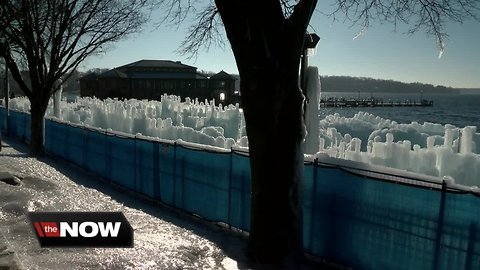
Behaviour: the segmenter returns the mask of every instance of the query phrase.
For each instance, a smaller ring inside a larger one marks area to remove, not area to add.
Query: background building
[[[188,97],[193,98],[197,98],[202,101],[206,99],[210,100],[214,99],[218,103],[228,104],[239,102],[238,92],[235,92],[235,77],[223,71],[209,77],[198,72],[196,67],[183,64],[179,61],[159,60],[141,60],[136,62],[112,69],[99,74],[91,73],[80,78],[80,88],[81,96],[94,96],[101,99],[108,98],[129,98],[159,100],[163,94],[172,94],[184,98]]]

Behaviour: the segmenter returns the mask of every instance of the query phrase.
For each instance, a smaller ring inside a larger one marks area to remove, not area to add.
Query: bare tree
[[[43,152],[43,118],[50,98],[55,91],[54,84],[59,79],[68,77],[86,57],[105,51],[110,44],[138,31],[146,20],[143,10],[146,4],[145,0],[5,0],[0,6],[0,24],[2,28],[0,35],[0,57],[5,58],[8,67],[12,75],[31,102],[31,152],[35,154]],[[27,84],[20,74],[23,69],[28,70],[30,84]]]
[[[304,97],[299,86],[299,66],[306,30],[318,0],[266,0],[262,1],[244,0],[216,0],[208,5],[195,8],[196,1],[171,0],[162,2],[174,24],[186,17],[185,13],[196,11],[196,19],[179,51],[195,55],[202,46],[207,47],[221,39],[222,33],[217,26],[223,26],[235,57],[241,79],[242,101],[249,141],[252,184],[252,212],[248,252],[255,261],[273,263],[285,263],[285,258],[300,259],[303,253],[302,230],[302,194],[303,156],[302,145],[305,133],[303,118],[303,109]],[[466,18],[476,18],[479,6],[477,0],[336,0],[334,12],[328,14],[334,18],[341,14],[363,28],[368,27],[373,19],[392,23],[396,26],[399,22],[409,24],[411,33],[423,30],[434,36],[442,51],[447,34],[444,30],[446,21],[462,22]]]

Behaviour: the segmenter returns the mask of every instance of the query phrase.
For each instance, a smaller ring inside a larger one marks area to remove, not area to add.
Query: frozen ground
[[[12,174],[19,185],[13,185],[0,181],[0,269],[8,269],[16,264],[21,269],[241,269],[249,269],[253,268],[243,252],[246,242],[244,237],[230,232],[223,228],[161,205],[156,205],[114,188],[95,180],[95,176],[66,163],[46,158],[40,160],[26,155],[27,147],[12,140],[3,141],[3,148],[0,154],[0,174]],[[122,211],[134,229],[134,248],[119,248],[113,249],[101,248],[77,249],[56,248],[52,249],[40,247],[26,218],[25,211]],[[335,266],[330,266],[309,260],[302,265],[302,269],[342,269]],[[255,268],[265,269],[264,265]]]

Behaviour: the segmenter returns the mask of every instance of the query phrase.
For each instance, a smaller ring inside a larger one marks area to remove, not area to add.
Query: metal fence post
[[[442,185],[440,203],[438,222],[435,244],[434,259],[432,266],[432,270],[437,270],[439,266],[440,254],[441,240],[442,236],[445,206],[446,194],[446,183],[445,179],[442,179]]]
[[[139,177],[137,177],[137,174],[140,174],[139,167],[138,169],[137,152],[137,138],[135,134],[134,141],[134,179],[134,183],[135,191],[140,192],[138,193],[143,193],[141,187],[141,181],[139,181]],[[139,186],[140,184],[140,188]]]
[[[152,142],[153,152],[153,159],[152,157],[153,162],[152,166],[153,170],[153,178],[152,176],[153,184],[153,194],[155,199],[159,199],[162,203],[161,192],[160,173],[159,158],[160,155],[159,150],[159,146],[158,142],[154,141]]]
[[[110,154],[108,140],[108,132],[105,128],[104,136],[105,140],[104,138],[105,147],[104,145],[105,152],[104,150],[105,166],[105,173],[104,171],[105,176],[104,176],[110,183],[112,180],[110,176]]]
[[[474,259],[473,259],[475,251],[475,243],[476,239],[477,227],[475,222],[471,222],[469,228],[469,235],[467,251],[465,267],[465,270],[470,270],[474,269],[472,264]]]
[[[181,170],[180,174],[181,178],[181,182],[180,193],[181,197],[180,202],[181,203],[180,206],[181,209],[185,210],[184,206],[185,204],[185,177],[184,173],[185,169],[185,156],[182,156],[181,161]]]
[[[24,140],[27,141],[28,134],[27,133],[28,120],[29,118],[31,122],[31,116],[29,117],[28,118],[28,114],[24,119]],[[44,142],[46,138],[46,125],[44,122]],[[31,138],[30,139],[31,141]],[[45,146],[45,143],[44,144]]]
[[[69,144],[68,143],[68,129],[70,126],[65,124],[64,127],[64,136],[63,138],[64,142],[64,146],[63,157],[64,159],[69,160],[68,157],[68,151],[67,149]]]
[[[309,241],[310,241],[309,245],[309,249],[313,254],[313,242],[315,238],[313,236],[315,222],[316,204],[316,199],[317,179],[317,170],[318,170],[317,166],[318,158],[314,158],[313,169],[314,169],[313,176],[312,199],[311,215],[310,224],[310,237]]]
[[[228,209],[227,222],[229,226],[230,229],[231,227],[231,209],[232,195],[232,191],[233,171],[233,152],[232,148],[230,148],[229,167],[229,184],[228,188],[229,192],[228,201]]]
[[[174,145],[174,149],[173,166],[173,202],[172,200],[173,206],[177,206],[176,203],[176,168],[176,162],[177,164],[176,156],[177,144],[175,140]]]
[[[82,138],[83,142],[82,155],[82,166],[86,168],[90,167],[86,164],[88,149],[88,142],[87,135],[88,137],[88,132],[83,125],[82,130]]]

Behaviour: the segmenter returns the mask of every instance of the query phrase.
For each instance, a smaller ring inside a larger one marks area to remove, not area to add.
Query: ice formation
[[[474,126],[459,128],[449,124],[419,123],[402,124],[367,113],[360,112],[351,117],[342,117],[337,114],[329,115],[319,121],[319,132],[317,152],[327,154],[331,157],[379,165],[435,176],[450,176],[459,184],[480,186],[480,157],[479,153],[480,135]],[[212,102],[201,102],[188,99],[182,103],[179,97],[164,95],[160,101],[141,101],[132,99],[123,101],[112,99],[101,100],[93,98],[79,98],[73,103],[62,102],[60,120],[82,125],[171,140],[179,140],[229,149],[233,147],[248,147],[242,110],[237,105],[217,106]],[[28,111],[30,106],[27,98],[16,98],[11,100],[10,107],[15,110]],[[47,117],[55,117],[53,101],[47,109]]]
[[[193,101],[187,98],[185,102],[181,102],[180,97],[163,95],[160,101],[137,100],[133,99],[123,101],[115,99],[100,100],[95,98],[79,98],[73,103],[68,103],[63,99],[59,118],[55,112],[54,101],[47,109],[46,116],[72,123],[131,134],[137,134],[169,140],[179,140],[229,149],[233,146],[242,147],[248,147],[243,118],[243,113],[238,104],[224,107],[222,105],[216,106],[213,101],[205,102]],[[30,103],[27,98],[15,98],[10,101],[10,108],[22,111],[29,112]]]
[[[422,124],[415,122],[403,124],[367,113],[359,112],[352,117],[342,117],[338,114],[327,115],[324,119],[319,120],[318,104],[320,87],[317,67],[309,67],[307,71],[307,98],[309,102],[306,108],[305,121],[307,125],[307,134],[305,142],[306,154],[326,154],[331,157],[385,166],[439,177],[450,176],[459,184],[480,186],[480,144],[480,134],[476,132],[476,126],[459,127],[426,122]],[[128,100],[85,98],[78,98],[72,104],[62,100],[60,106],[53,106],[53,101],[48,108],[46,115],[66,122],[120,132],[171,140],[178,140],[227,149],[234,147],[248,147],[243,111],[238,105],[218,106],[212,101],[201,102],[187,98],[183,103],[179,97],[163,95],[160,101],[137,100],[133,99]],[[30,105],[27,98],[15,98],[9,103],[12,109],[28,112]]]
[[[320,121],[321,130],[320,147],[320,152],[324,152],[333,157],[380,165],[434,176],[451,176],[457,183],[470,186],[480,186],[480,157],[476,146],[480,144],[480,134],[476,132],[476,126],[460,128],[448,124],[444,126],[439,124],[429,123],[420,124],[416,122],[408,124],[399,124],[394,121],[384,119],[367,113],[360,112],[351,118],[341,117],[337,114],[329,115]],[[354,134],[354,138],[349,134]]]

